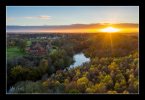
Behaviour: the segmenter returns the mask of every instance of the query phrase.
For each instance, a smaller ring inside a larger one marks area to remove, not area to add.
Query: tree
[[[48,72],[49,68],[48,70],[48,60],[44,59],[43,59],[40,61],[39,68],[43,74],[47,72]]]
[[[54,49],[56,50],[52,50],[49,55],[50,59],[51,57],[51,62],[53,66],[54,66],[56,70],[60,69],[64,69],[64,68],[69,66],[70,65],[72,60],[71,59],[67,54],[65,50],[63,49]]]
[[[99,83],[95,84],[95,88],[94,86],[95,90],[95,93],[105,93],[106,91],[106,87],[104,83]]]
[[[88,81],[87,77],[81,77],[83,78],[79,78],[77,81],[77,85],[84,85],[88,84],[89,80]]]
[[[69,82],[69,83],[65,85],[65,92],[68,93],[72,90],[74,90],[74,89],[79,91],[77,88],[77,83],[74,81],[73,81]]]
[[[110,75],[107,75],[100,81],[105,84],[108,89],[111,89],[113,86],[113,81]]]
[[[118,69],[118,65],[114,62],[112,62],[108,67],[110,71],[116,71]]]
[[[120,83],[121,91],[123,91],[127,88],[126,81],[125,79],[122,79]]]
[[[64,80],[64,85],[65,85],[69,84],[69,80],[67,79]]]
[[[21,40],[18,42],[18,46],[22,52],[24,52],[27,45],[27,41],[25,40]]]
[[[19,81],[22,80],[26,79],[29,75],[30,70],[28,68],[20,66],[20,65],[17,66],[12,68],[11,70],[11,74],[10,74],[14,79],[15,80]]]
[[[138,87],[139,83],[137,79],[135,79],[135,80],[130,82],[128,88],[129,93],[138,93]]]
[[[86,88],[86,93],[95,93],[95,89],[93,88]]]
[[[106,93],[111,94],[116,94],[118,92],[114,91],[109,91]]]
[[[122,89],[120,88],[122,88],[118,82],[116,82],[114,88],[114,90],[120,93]]]
[[[129,94],[129,93],[126,89],[125,91],[124,89],[123,94]]]
[[[52,75],[51,74],[56,71],[55,67],[51,65],[50,67],[49,65],[48,74]]]
[[[46,93],[47,91],[43,86],[41,83],[42,82],[38,82],[26,81],[21,81],[23,82],[19,82],[14,85],[9,91],[9,93]]]
[[[80,75],[81,74],[79,69],[76,70],[76,75],[74,76],[79,77]]]
[[[89,82],[90,81],[86,78],[88,77],[81,77],[83,78],[79,78],[77,81],[77,84],[78,88],[81,92],[85,92],[85,88],[86,89]]]

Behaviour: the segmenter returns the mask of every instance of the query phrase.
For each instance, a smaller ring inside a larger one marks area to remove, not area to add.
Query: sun
[[[110,26],[111,27],[109,27],[102,29],[101,28],[101,32],[106,32],[110,33],[117,32],[120,30],[116,28],[114,28]]]

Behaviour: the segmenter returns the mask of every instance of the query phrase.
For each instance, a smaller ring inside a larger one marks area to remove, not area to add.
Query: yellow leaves
[[[76,71],[76,76],[79,76],[80,74],[80,70],[78,68]]]
[[[15,77],[19,74],[26,72],[30,71],[29,70],[28,68],[23,67],[19,65],[11,69],[11,73],[13,77]]]
[[[59,85],[60,83],[61,82],[57,81],[56,80],[55,85]]]
[[[114,88],[116,90],[118,90],[120,87],[119,83],[117,82],[116,81]]]
[[[106,91],[106,85],[103,83],[96,83],[94,86],[92,83],[92,85],[87,88],[86,87],[86,92],[89,93],[105,93]]]
[[[67,79],[65,79],[64,82],[65,85],[69,84],[69,80]]]
[[[118,92],[114,91],[109,91],[106,93],[111,94],[116,94]]]
[[[124,79],[122,79],[120,83],[120,88],[121,86],[122,90],[126,89],[127,85],[126,84],[126,80]]]
[[[135,58],[133,62],[135,62],[133,63],[137,65],[139,60],[139,58]]]
[[[87,88],[86,91],[86,93],[94,93],[95,91],[95,89],[93,88]]]
[[[49,80],[49,79],[45,81],[41,84],[45,87],[50,87],[53,86],[51,87],[56,86],[60,85],[60,82],[56,80]]]
[[[130,93],[126,90],[122,92],[124,93],[122,94],[128,94]]]
[[[83,85],[88,84],[89,80],[85,77],[83,77],[77,80],[77,85]]]
[[[135,81],[135,78],[133,74],[131,74],[130,73],[128,82],[130,83]]]
[[[139,81],[137,80],[135,81],[134,82],[134,87],[138,89],[139,83]]]
[[[88,77],[86,76],[90,73],[88,72],[84,72],[83,75],[83,77]]]
[[[103,80],[102,78],[102,82],[107,85],[109,85],[113,84],[113,81],[110,75],[106,75],[104,78]]]
[[[126,82],[124,78],[123,80],[121,80],[120,84],[126,86]]]
[[[94,88],[95,88],[95,92],[98,93],[104,93],[106,90],[106,85],[103,83],[97,83]]]
[[[88,85],[89,80],[85,77],[81,77],[83,78],[79,78],[77,81],[77,88],[80,90],[78,91],[85,92],[86,89]]]
[[[118,69],[118,65],[114,62],[112,62],[108,67],[110,71],[114,70],[114,71]]]
[[[124,75],[120,72],[119,74],[119,71],[115,77],[115,81],[119,81],[120,83],[120,81],[125,79]]]
[[[134,57],[132,58],[138,58],[139,53],[137,52],[139,51],[135,51],[132,56]]]
[[[89,70],[91,72],[93,72],[95,68],[91,66]]]
[[[41,84],[45,87],[48,87],[48,81],[45,81]]]

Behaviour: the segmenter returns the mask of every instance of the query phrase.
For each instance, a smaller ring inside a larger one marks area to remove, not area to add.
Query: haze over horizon
[[[137,6],[7,6],[6,9],[6,32],[75,32],[73,33],[80,32],[89,32],[93,33],[95,32],[99,32],[100,28],[104,28],[110,25],[116,28],[120,28],[123,32],[138,32],[139,18],[139,7]]]
[[[7,26],[6,29],[7,27],[7,32],[56,32],[60,33],[65,32],[71,32],[75,33],[82,32],[80,33],[84,32],[88,32],[92,33],[99,32],[99,30],[106,27],[111,25],[112,26],[113,26],[122,30],[122,32],[137,32],[139,31],[138,27],[139,25],[135,23],[127,23],[111,24],[108,23],[104,24],[97,23],[95,24],[79,24],[63,25],[58,25],[54,26],[56,25],[51,26],[53,25],[49,26],[51,25],[43,26]]]

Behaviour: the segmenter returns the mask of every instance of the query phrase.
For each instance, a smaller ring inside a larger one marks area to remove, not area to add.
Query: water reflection
[[[73,58],[75,62],[71,65],[70,66],[69,68],[72,68],[82,65],[82,64],[90,61],[90,58],[88,58],[82,53],[78,53],[80,54],[75,54],[73,57]]]

